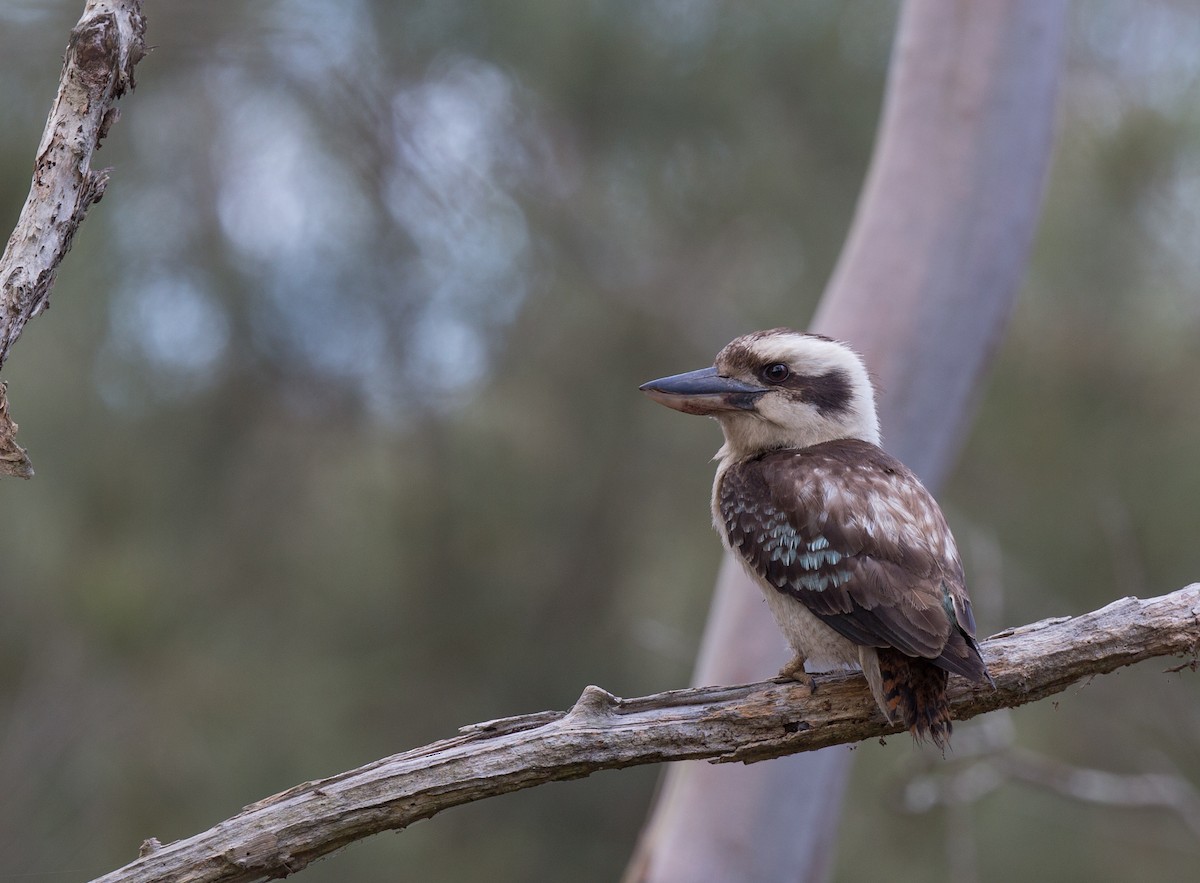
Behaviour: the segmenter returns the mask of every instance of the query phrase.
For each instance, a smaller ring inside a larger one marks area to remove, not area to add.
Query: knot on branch
[[[115,16],[109,12],[79,24],[72,30],[67,49],[67,68],[74,61],[78,79],[91,100],[102,101],[109,97],[118,78],[119,63],[119,31]]]
[[[595,685],[588,685],[584,689],[579,698],[564,718],[564,722],[573,725],[586,725],[590,723],[601,724],[615,713],[622,700],[613,694]]]

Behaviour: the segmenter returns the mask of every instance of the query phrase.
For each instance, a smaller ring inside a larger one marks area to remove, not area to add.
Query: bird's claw
[[[811,674],[807,673],[804,668],[805,659],[797,657],[792,660],[779,671],[778,676],[780,678],[793,680],[807,687],[810,693],[815,693],[817,688],[815,680]]]

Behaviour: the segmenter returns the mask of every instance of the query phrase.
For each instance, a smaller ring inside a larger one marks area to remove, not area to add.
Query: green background
[[[591,682],[627,697],[686,685],[720,556],[706,509],[718,428],[656,407],[635,391],[648,378],[704,366],[727,339],[754,328],[807,323],[847,230],[875,133],[896,11],[893,4],[698,0],[454,2],[215,1],[148,5],[150,54],[97,161],[115,171],[62,268],[49,311],[30,324],[2,373],[37,478],[0,485],[0,877],[81,880],[130,861],[144,837],[186,838],[273,792],[452,734],[460,724],[567,705]],[[1200,578],[1200,87],[1200,11],[1179,2],[1074,6],[1056,152],[1030,273],[960,462],[940,496],[963,551],[982,634],[1052,615],[1086,612],[1125,594],[1160,595]],[[1200,778],[1200,712],[1194,674],[1163,675],[1160,660],[1073,687],[1055,699],[960,726],[947,763],[900,738],[859,746],[838,852],[837,880],[1189,880],[1200,861],[1200,824],[1164,810],[1095,806],[995,774],[1009,749],[1112,772]],[[304,871],[303,880],[615,880],[630,853],[660,770],[645,767],[554,785],[453,810],[398,834],[374,837]],[[0,1],[0,211],[6,230],[16,221],[78,0]],[[916,812],[930,787],[965,803]]]

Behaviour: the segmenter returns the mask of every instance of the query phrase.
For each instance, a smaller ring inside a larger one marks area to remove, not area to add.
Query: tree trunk
[[[1037,220],[1051,149],[1056,97],[1066,24],[1066,4],[1060,0],[1016,0],[1002,4],[963,0],[908,0],[901,13],[875,153],[850,233],[811,329],[848,341],[863,354],[878,386],[885,445],[935,489],[953,464],[985,370],[1000,339],[1024,272]],[[837,747],[745,768],[690,763],[671,766],[626,877],[628,883],[824,880],[832,868],[841,801],[850,767],[847,748]],[[730,684],[763,677],[787,660],[784,643],[748,577],[727,560],[722,569],[693,684]]]

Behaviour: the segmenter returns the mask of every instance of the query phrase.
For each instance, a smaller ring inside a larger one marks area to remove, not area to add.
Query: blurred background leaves
[[[0,861],[5,873],[80,880],[132,860],[142,839],[188,837],[267,794],[450,734],[462,723],[570,704],[587,682],[630,696],[686,684],[720,555],[706,510],[717,429],[674,418],[635,393],[645,378],[704,365],[729,337],[759,327],[805,324],[838,253],[871,152],[896,9],[880,3],[653,0],[640,2],[214,0],[148,7],[150,54],[98,160],[115,168],[108,194],[81,229],[45,315],[29,325],[3,375],[38,477],[0,487]],[[1175,0],[1129,5],[1108,0],[1075,6],[1056,157],[1030,279],[944,505],[964,548],[983,631],[1100,606],[1121,594],[1161,594],[1200,578],[1200,394],[1200,10]],[[1169,813],[1088,806],[1024,785],[1006,785],[970,805],[907,815],[893,798],[917,762],[907,741],[862,745],[845,816],[837,879],[937,880],[972,869],[979,879],[1186,879],[1200,860],[1195,834]],[[305,879],[611,880],[621,873],[658,774],[641,768],[543,788],[455,810],[393,837],[376,837],[305,871]],[[1011,714],[1012,740],[1065,762],[1200,781],[1200,721],[1194,679],[1147,663]],[[78,0],[0,1],[0,214],[15,223]]]

